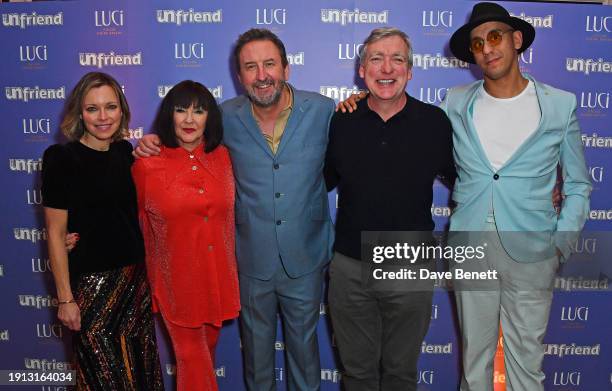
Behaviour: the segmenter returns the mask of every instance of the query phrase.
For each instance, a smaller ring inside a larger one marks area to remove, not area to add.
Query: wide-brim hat
[[[450,40],[450,49],[454,56],[463,61],[471,63],[475,63],[473,55],[469,49],[470,45],[470,34],[473,29],[484,23],[493,21],[502,22],[509,25],[514,29],[522,32],[523,39],[523,43],[520,49],[518,50],[519,54],[526,50],[532,44],[535,37],[535,30],[533,26],[527,22],[519,18],[510,16],[509,12],[504,8],[498,4],[487,2],[481,2],[474,6],[468,23],[459,28],[452,36]]]

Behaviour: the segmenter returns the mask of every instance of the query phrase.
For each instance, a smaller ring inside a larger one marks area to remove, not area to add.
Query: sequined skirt
[[[143,263],[113,270],[80,275],[75,282],[77,302],[81,312],[81,331],[75,334],[73,343],[76,365],[77,390],[163,390],[163,385],[152,314],[150,293]]]

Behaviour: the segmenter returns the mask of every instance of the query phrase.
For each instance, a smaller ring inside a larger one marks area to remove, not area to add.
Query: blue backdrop
[[[0,146],[1,161],[8,165],[0,170],[2,213],[0,228],[0,369],[65,369],[70,361],[69,331],[60,325],[56,317],[57,304],[46,249],[46,235],[41,207],[40,176],[42,152],[51,144],[62,141],[58,127],[65,97],[84,72],[99,70],[114,75],[123,86],[133,113],[129,134],[133,141],[147,133],[160,100],[173,84],[184,79],[198,80],[210,88],[219,102],[242,93],[231,69],[231,46],[240,33],[252,27],[270,28],[285,42],[291,65],[290,82],[300,89],[316,91],[339,101],[363,86],[355,72],[358,47],[373,27],[394,25],[410,34],[415,51],[413,79],[408,86],[409,95],[437,105],[448,88],[481,78],[476,69],[454,58],[447,47],[451,33],[465,22],[474,3],[470,1],[433,0],[247,1],[107,1],[71,1],[1,4],[0,48],[1,128],[4,139]],[[607,173],[611,168],[612,129],[610,104],[612,61],[612,7],[593,5],[543,4],[509,2],[504,4],[511,12],[535,25],[536,41],[521,57],[521,68],[539,80],[576,93],[587,161],[594,186],[587,230],[577,247],[580,256],[605,255],[605,246],[611,241],[593,231],[611,231],[612,209]],[[612,390],[612,321],[608,274],[603,269],[585,278],[559,277],[546,342],[545,370],[547,390]],[[450,293],[440,288],[435,293],[431,326],[422,348],[420,390],[453,390],[458,386],[460,349]],[[224,326],[217,353],[217,374],[221,390],[243,390],[239,335],[235,321]],[[338,390],[340,377],[325,302],[321,304],[320,338],[323,390]],[[168,390],[174,388],[175,365],[163,327],[158,327],[162,366]],[[432,210],[438,229],[443,229],[449,216],[448,190],[436,183]],[[279,329],[276,377],[281,389],[285,389],[284,347]],[[330,194],[330,207],[335,214],[335,194]],[[40,390],[40,386],[22,386],[20,390]],[[50,386],[42,390],[60,390],[65,388]]]

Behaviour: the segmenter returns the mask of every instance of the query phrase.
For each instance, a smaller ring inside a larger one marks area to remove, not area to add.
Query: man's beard
[[[274,85],[274,81],[271,79],[265,79],[267,80],[259,81],[255,82],[253,85],[246,89],[248,95],[253,104],[260,107],[269,107],[279,103],[282,92],[286,84],[285,80],[279,80],[278,83],[277,88],[275,88],[273,94],[263,97],[258,96],[255,92],[258,87],[264,85],[270,84]]]

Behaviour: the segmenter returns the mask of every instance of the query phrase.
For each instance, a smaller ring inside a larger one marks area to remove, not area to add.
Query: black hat
[[[463,61],[471,63],[475,63],[473,55],[469,49],[470,43],[470,34],[473,29],[482,24],[487,22],[494,21],[506,23],[514,29],[522,32],[523,39],[523,43],[518,52],[521,53],[527,49],[532,43],[535,37],[535,30],[531,24],[517,17],[511,17],[507,10],[498,4],[487,2],[481,2],[474,6],[468,23],[457,30],[452,36],[450,40],[450,48],[455,57]]]

